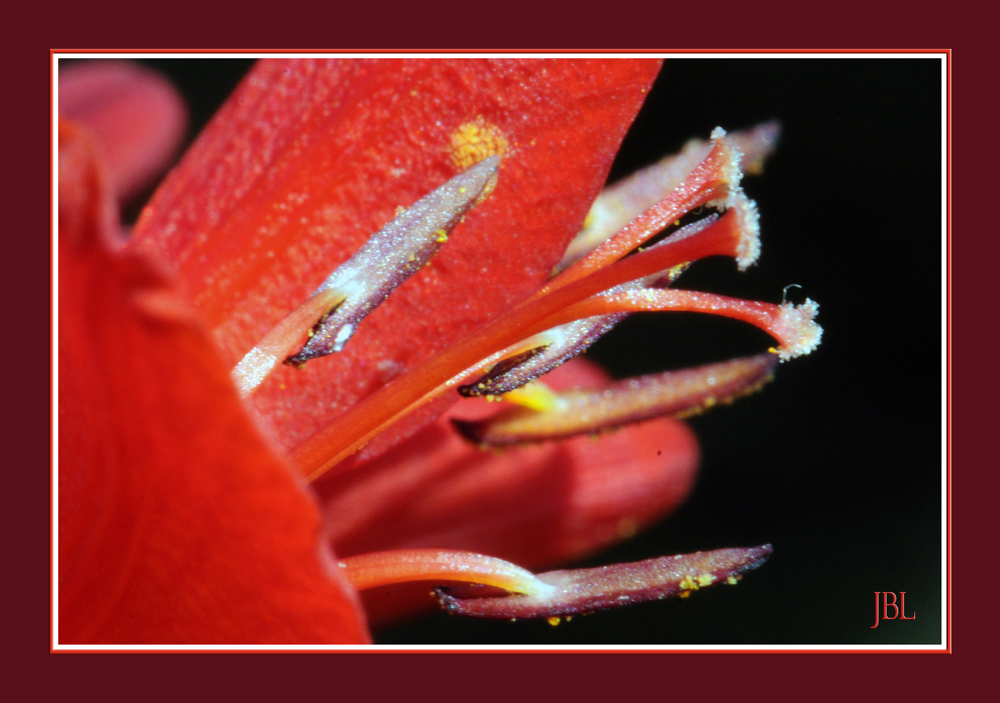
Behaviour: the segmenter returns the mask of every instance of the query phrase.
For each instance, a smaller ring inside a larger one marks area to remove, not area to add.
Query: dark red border
[[[960,440],[952,455],[961,480],[949,531],[959,575],[977,574],[948,581],[959,588],[958,627],[949,636],[955,655],[943,657],[895,657],[655,656],[406,656],[268,657],[266,662],[230,657],[48,657],[37,644],[47,598],[46,565],[44,509],[31,500],[12,500],[8,515],[20,526],[8,546],[15,570],[29,576],[13,581],[11,602],[30,606],[8,609],[9,641],[19,641],[23,632],[31,655],[11,668],[54,694],[100,689],[107,695],[192,694],[192,688],[231,695],[247,692],[352,696],[362,688],[373,698],[418,691],[466,690],[487,698],[526,693],[526,683],[534,696],[605,698],[658,692],[662,697],[719,690],[723,669],[737,696],[747,684],[768,696],[780,691],[899,697],[919,690],[922,699],[980,679],[980,653],[991,652],[989,601],[977,602],[988,590],[989,572],[961,567],[989,559],[993,492],[984,482],[993,461],[992,361],[995,353],[989,329],[995,292],[988,284],[999,259],[986,185],[994,181],[991,113],[985,109],[992,82],[992,42],[973,36],[977,27],[959,7],[933,15],[881,10],[866,2],[809,10],[817,16],[804,17],[801,5],[788,3],[788,10],[748,6],[740,17],[717,7],[620,8],[613,12],[548,13],[534,2],[531,13],[513,5],[481,7],[485,17],[471,16],[467,5],[453,18],[404,16],[393,26],[383,16],[364,22],[352,10],[332,21],[326,12],[311,17],[302,9],[234,18],[230,9],[214,14],[200,3],[196,14],[175,3],[168,16],[136,16],[136,7],[120,13],[83,7],[48,12],[11,38],[19,65],[7,75],[13,136],[6,148],[22,183],[34,184],[19,194],[7,225],[14,248],[8,279],[25,302],[8,310],[22,340],[47,339],[49,303],[43,267],[48,267],[48,240],[38,224],[38,213],[49,205],[42,183],[49,175],[38,145],[49,138],[42,52],[52,46],[190,46],[225,45],[397,46],[462,44],[522,47],[571,42],[577,46],[784,46],[942,46],[952,49],[958,124],[950,140],[955,155],[948,199],[963,185],[978,184],[976,202],[958,203],[950,225],[960,238],[959,258],[950,265],[949,332],[957,321],[961,365],[951,373],[954,420]],[[8,389],[21,417],[35,420],[25,431],[30,440],[11,448],[12,495],[43,496],[46,459],[38,458],[48,441],[49,394],[37,388],[44,364],[22,353]]]

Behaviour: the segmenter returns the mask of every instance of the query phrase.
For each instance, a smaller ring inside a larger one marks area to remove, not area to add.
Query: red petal
[[[533,291],[548,275],[600,189],[619,144],[660,64],[650,60],[512,60],[262,61],[159,192],[137,227],[137,244],[157,248],[179,269],[185,292],[210,322],[228,361],[234,365],[268,329],[295,307],[369,236],[391,218],[397,206],[407,206],[464,168],[460,159],[473,147],[507,144],[497,190],[459,226],[441,254],[364,322],[344,352],[309,364],[302,372],[280,368],[256,395],[256,403],[287,447],[294,447],[373,390],[470,331],[490,315]]]
[[[495,412],[496,406],[479,400],[466,401],[412,438],[348,474],[321,480],[315,486],[325,503],[329,533],[338,555],[347,556],[380,550],[429,547],[476,552],[504,559],[533,570],[577,558],[627,538],[677,507],[691,491],[698,461],[697,441],[685,423],[671,419],[654,420],[594,439],[583,437],[557,443],[508,449],[500,453],[481,451],[456,435],[449,423],[451,415],[466,418],[476,413]],[[573,360],[545,378],[556,387],[605,383],[606,377],[587,361]],[[385,620],[386,610],[408,609],[395,601],[384,605],[384,591],[365,599],[371,618]],[[419,600],[426,603],[427,585],[415,589]]]
[[[123,202],[150,184],[151,179],[163,171],[176,152],[184,135],[187,119],[186,109],[176,89],[160,75],[137,64],[119,61],[86,61],[69,65],[59,72],[59,110],[61,115],[85,126],[92,131],[101,143],[108,164],[113,187],[119,202]]]
[[[59,642],[63,643],[266,643],[361,642],[369,639],[354,595],[331,566],[329,554],[318,546],[318,516],[314,503],[249,422],[222,363],[204,333],[146,262],[134,255],[109,252],[109,207],[94,144],[76,127],[60,128],[59,339]]]

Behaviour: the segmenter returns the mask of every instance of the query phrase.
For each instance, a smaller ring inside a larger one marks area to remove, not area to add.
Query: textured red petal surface
[[[324,502],[331,539],[338,554],[345,556],[379,550],[432,547],[484,553],[535,570],[589,554],[628,537],[675,509],[687,496],[693,484],[699,454],[695,437],[684,422],[662,418],[601,436],[485,453],[459,437],[450,426],[449,418],[496,412],[497,406],[481,400],[467,400],[412,438],[346,475],[321,480],[315,486]],[[608,379],[595,366],[578,358],[545,377],[554,386],[599,385]],[[366,604],[377,621],[389,619],[388,612],[408,609],[384,593],[366,593]],[[414,589],[417,600],[427,603],[427,586]]]
[[[365,395],[473,329],[492,314],[533,291],[548,275],[603,183],[616,150],[660,65],[655,61],[509,60],[453,60],[265,61],[255,69],[162,188],[137,225],[136,246],[157,248],[177,267],[185,293],[208,320],[228,362],[236,363],[269,328],[295,307],[340,263],[392,217],[397,206],[407,206],[469,165],[462,161],[477,150],[500,150],[505,156],[496,190],[456,230],[441,253],[364,322],[344,352],[308,364],[304,370],[279,369],[256,394],[256,404],[287,448],[296,446]]]
[[[363,642],[369,639],[353,591],[340,578],[318,540],[318,514],[314,502],[253,428],[209,339],[161,279],[138,256],[108,251],[109,210],[93,145],[78,129],[69,126],[60,131],[59,345],[59,642],[64,643],[264,643]]]

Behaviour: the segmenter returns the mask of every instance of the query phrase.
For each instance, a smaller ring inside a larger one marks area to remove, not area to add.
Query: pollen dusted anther
[[[448,239],[448,234],[492,186],[500,161],[500,156],[491,156],[452,179],[403,212],[373,236],[346,262],[335,270],[313,295],[333,290],[338,291],[344,296],[343,302],[313,329],[313,333],[299,352],[285,359],[285,363],[297,365],[324,355],[341,351],[361,321],[388,297],[397,287],[422,268]]]
[[[551,587],[549,591],[534,595],[481,597],[463,586],[436,589],[442,606],[451,613],[488,619],[543,618],[552,619],[676,596],[685,597],[693,591],[722,581],[727,582],[763,565],[773,551],[770,544],[758,547],[727,549],[652,559],[639,562],[586,569],[553,571],[536,575],[537,580]]]
[[[277,324],[241,361],[233,371],[233,377],[243,395],[250,395],[280,362],[300,368],[309,360],[342,350],[361,322],[400,285],[422,268],[448,239],[448,235],[468,211],[487,196],[495,184],[501,157],[493,155],[453,178],[409,208],[397,211],[397,216],[371,238],[347,261],[336,269],[305,303]],[[294,348],[301,345],[300,352],[288,355]]]

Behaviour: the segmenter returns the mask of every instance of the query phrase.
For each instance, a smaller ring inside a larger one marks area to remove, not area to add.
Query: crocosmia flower
[[[602,192],[613,157],[660,67],[656,60],[292,60],[261,60],[158,189],[128,236],[118,224],[115,207],[153,173],[175,143],[183,109],[156,77],[117,62],[71,65],[60,79],[64,120],[59,124],[58,337],[58,641],[62,643],[366,643],[374,625],[435,606],[470,617],[550,620],[735,582],[768,559],[771,545],[745,546],[591,569],[534,572],[595,553],[659,519],[686,498],[699,460],[696,439],[680,418],[753,391],[770,379],[779,361],[810,352],[819,341],[815,303],[774,305],[685,290],[683,272],[701,258],[727,255],[745,270],[759,256],[757,210],[740,188],[742,169],[758,169],[778,138],[776,123],[729,135],[721,128]],[[768,331],[776,345],[757,356],[617,381],[577,355],[632,312],[693,310],[743,320]]]

